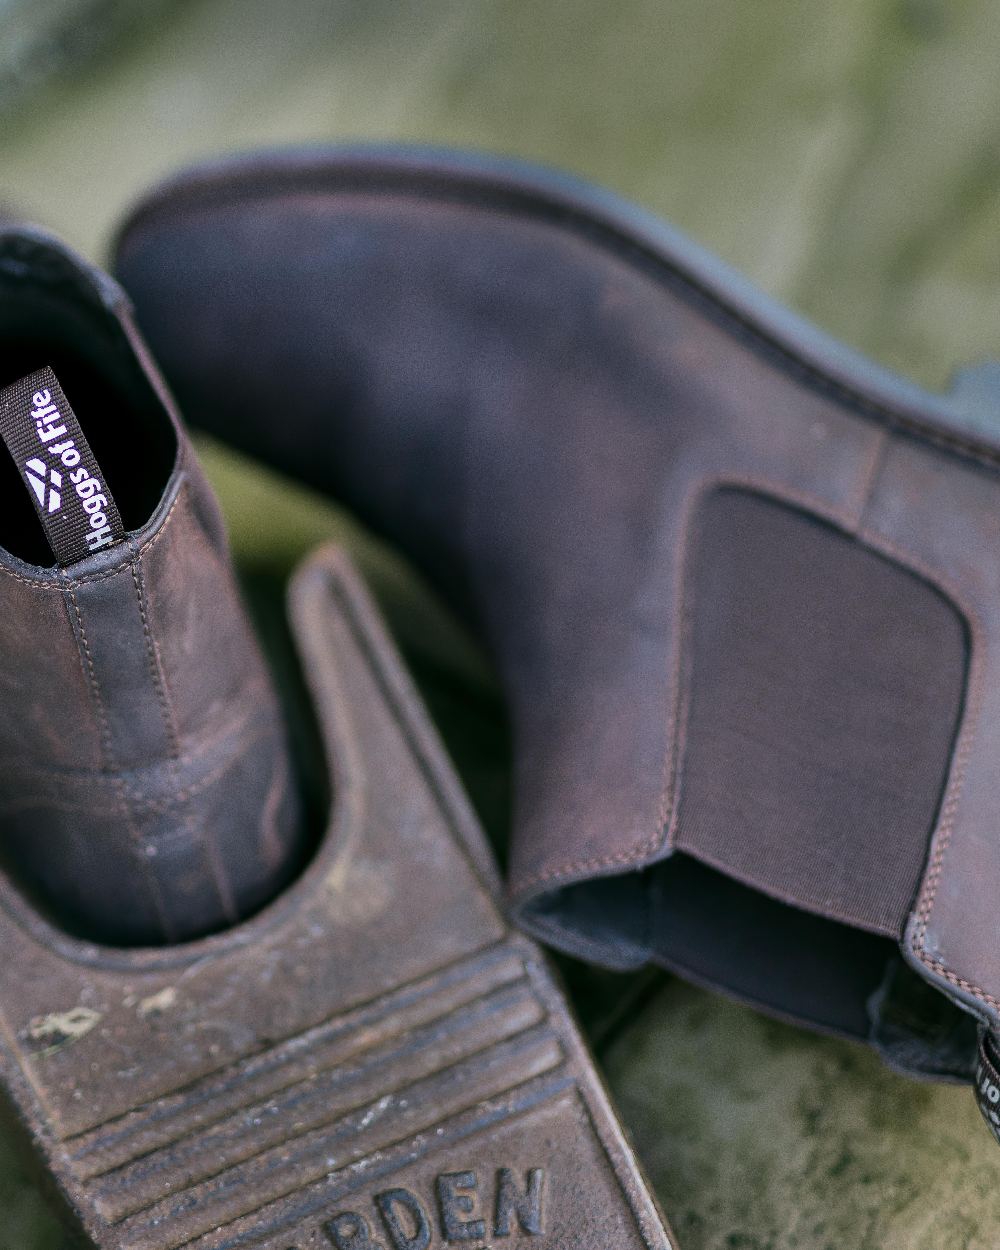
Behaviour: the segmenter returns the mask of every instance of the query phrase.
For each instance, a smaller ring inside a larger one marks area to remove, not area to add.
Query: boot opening
[[[170,418],[132,358],[132,350],[103,308],[32,286],[29,278],[22,276],[13,284],[0,269],[0,389],[48,365],[54,371],[105,476],[127,531],[141,529],[155,512],[173,470],[177,454],[177,440]],[[54,563],[53,555],[13,460],[5,453],[0,456],[0,546],[27,564],[49,567]]]

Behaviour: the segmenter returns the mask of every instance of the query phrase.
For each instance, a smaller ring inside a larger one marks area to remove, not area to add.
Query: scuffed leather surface
[[[687,274],[684,263],[572,188],[540,186],[503,168],[453,171],[442,161],[293,155],[196,174],[141,210],[122,242],[119,266],[171,377],[197,422],[343,499],[417,560],[487,636],[512,708],[517,758],[511,892],[536,932],[580,954],[623,968],[648,957],[647,942],[611,921],[609,894],[582,911],[562,906],[560,891],[568,885],[646,868],[677,846],[682,806],[688,657],[683,634],[690,535],[700,506],[711,491],[734,486],[798,510],[912,574],[949,602],[970,631],[972,689],[990,648],[976,622],[988,617],[993,544],[986,498],[998,499],[996,448],[940,422],[938,400],[895,402],[858,366],[852,386],[812,362],[808,346],[755,325],[743,302]],[[946,962],[948,990],[974,1007],[992,1009],[972,980],[1000,981],[1000,950],[981,915],[974,930],[953,912],[964,972]],[[963,813],[965,863],[952,852],[952,873],[989,908],[1000,862],[986,867],[976,826],[992,809],[974,796]],[[937,823],[937,846],[957,816],[965,748],[930,777],[922,846]],[[955,706],[941,706],[945,747],[952,741]],[[792,900],[836,917],[834,902]],[[958,737],[969,732],[969,701]],[[170,311],[192,309],[182,325]],[[914,963],[926,972],[920,940]]]
[[[217,504],[112,284],[54,243],[32,245],[65,275],[62,298],[80,304],[80,316],[110,321],[116,328],[106,350],[116,363],[124,353],[161,397],[160,420],[174,424],[180,449],[156,513],[122,544],[63,569],[31,567],[0,550],[0,839],[4,865],[15,880],[67,930],[94,940],[130,945],[180,941],[231,924],[267,901],[300,866],[303,831],[282,717],[236,587]],[[127,421],[145,418],[124,410],[121,437],[128,439]],[[21,286],[4,296],[16,301]]]

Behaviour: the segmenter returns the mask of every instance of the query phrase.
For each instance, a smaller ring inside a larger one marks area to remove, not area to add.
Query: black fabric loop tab
[[[1000,1143],[1000,1071],[988,1031],[983,1030],[980,1036],[978,1061],[975,1080],[975,1093],[978,1106],[995,1139]]]
[[[45,367],[0,391],[0,434],[17,467],[32,500],[56,560],[61,565],[71,565],[86,556],[124,540],[125,533],[120,514],[93,453],[52,369]]]

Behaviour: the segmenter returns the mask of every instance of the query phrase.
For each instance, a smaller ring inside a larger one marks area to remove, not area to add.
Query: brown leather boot
[[[10,453],[1,495],[0,676],[8,713],[1,730],[0,831],[11,876],[51,911],[48,924],[0,872],[0,1089],[34,1146],[78,1242],[103,1250],[338,1247],[342,1250],[420,1250],[446,1243],[667,1250],[674,1244],[644,1184],[576,1028],[536,946],[511,931],[495,905],[496,876],[484,841],[363,590],[342,558],[328,551],[304,567],[290,590],[290,614],[332,799],[323,836],[299,879],[281,891],[303,858],[301,825],[279,711],[235,592],[216,506],[114,285],[43,234],[0,233],[0,434]],[[101,943],[183,943],[168,949],[112,950]]]
[[[891,1063],[927,1075],[971,1074],[976,1023],[1000,1026],[1000,932],[994,914],[1000,864],[995,777],[1000,748],[1000,444],[974,388],[944,399],[897,380],[808,328],[651,217],[575,180],[498,160],[422,152],[310,151],[245,157],[183,174],[140,205],[119,238],[117,267],[193,421],[342,499],[412,556],[486,635],[507,690],[515,729],[517,804],[510,887],[523,923],[572,953],[623,969],[652,960],[778,1013],[875,1043]]]
[[[261,907],[300,869],[304,846],[300,807],[278,704],[236,589],[218,507],[116,284],[39,230],[4,225],[0,231],[0,430],[11,454],[0,450],[0,848],[6,870],[65,929],[95,941],[120,945],[172,943],[220,929]]]

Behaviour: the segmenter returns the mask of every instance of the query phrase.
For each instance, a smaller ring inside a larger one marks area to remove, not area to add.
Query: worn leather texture
[[[12,953],[12,971],[0,984],[0,1078],[45,1164],[71,1228],[91,1250],[229,1250],[250,1245],[261,1250],[416,1250],[464,1243],[574,1250],[594,1244],[622,1250],[677,1250],[651,1198],[567,1005],[538,947],[512,930],[498,909],[499,882],[486,842],[367,593],[342,550],[327,547],[307,560],[288,588],[289,623],[299,652],[332,796],[316,853],[299,880],[256,917],[231,931],[168,950],[108,951],[68,940],[34,916],[24,917],[0,878],[0,942]],[[44,1009],[79,996],[83,977],[88,993],[69,1038],[65,1014]]]
[[[11,227],[0,234],[0,316],[5,334],[0,356],[5,373],[24,373],[51,361],[68,385],[79,377],[73,363],[85,359],[89,379],[103,379],[96,451],[117,441],[122,464],[108,481],[130,502],[132,524],[124,542],[67,567],[42,567],[0,548],[0,843],[4,866],[14,881],[61,926],[88,939],[126,946],[176,942],[217,930],[258,909],[299,869],[304,851],[303,823],[280,710],[233,578],[220,512],[116,285],[42,232]],[[22,546],[35,517],[25,510],[4,517],[4,542]],[[143,492],[121,475],[145,480],[155,506],[136,523]],[[4,464],[12,492],[24,503],[13,464]],[[155,447],[172,449],[165,466]]]
[[[342,499],[402,547],[486,636],[509,698],[515,739],[516,806],[509,893],[520,918],[534,932],[569,951],[618,968],[654,960],[784,1015],[872,1041],[900,1066],[929,1075],[957,1075],[971,1064],[972,1023],[911,1020],[901,1041],[899,1003],[915,998],[897,954],[964,1008],[995,1023],[1000,1002],[1000,941],[990,917],[1000,861],[990,792],[1000,707],[992,672],[1000,597],[998,451],[979,419],[877,370],[771,306],[664,227],[596,189],[509,163],[428,153],[304,152],[246,158],[182,175],[140,206],[119,237],[117,266],[169,377],[195,422]]]

